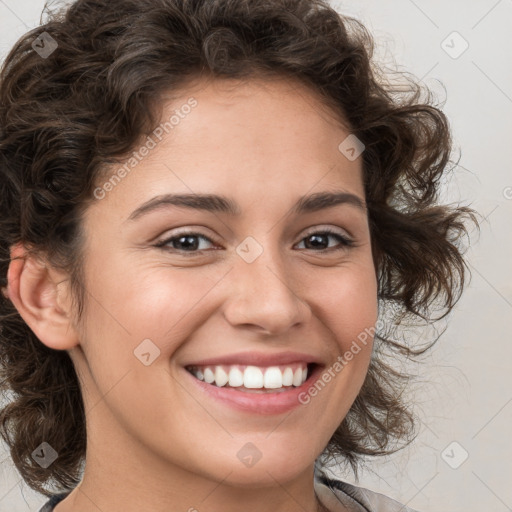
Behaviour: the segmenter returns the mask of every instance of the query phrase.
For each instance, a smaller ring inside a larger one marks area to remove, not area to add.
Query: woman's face
[[[374,326],[377,319],[377,288],[362,179],[362,158],[347,158],[338,147],[349,136],[306,87],[283,81],[237,83],[219,81],[198,83],[164,108],[162,119],[167,125],[150,135],[123,173],[118,165],[98,185],[95,201],[84,216],[86,311],[79,345],[70,351],[81,378],[87,416],[90,454],[121,458],[131,469],[152,467],[181,469],[218,481],[222,479],[240,485],[284,481],[311,467],[348,411],[365,379],[372,347],[371,337],[361,344],[361,334]],[[363,209],[353,201],[317,201],[319,194],[351,193],[362,201]],[[309,369],[306,382],[301,384],[305,366]]]

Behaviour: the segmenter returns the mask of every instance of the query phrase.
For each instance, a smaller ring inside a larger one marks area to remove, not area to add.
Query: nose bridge
[[[290,273],[286,271],[286,264],[282,251],[277,242],[272,242],[272,236],[259,237],[259,240],[248,236],[236,249],[235,267],[231,277],[235,283],[230,303],[226,310],[226,317],[231,324],[251,324],[259,327],[273,334],[277,334],[286,330],[299,322],[303,322],[307,317],[308,307],[297,294],[290,278]]]

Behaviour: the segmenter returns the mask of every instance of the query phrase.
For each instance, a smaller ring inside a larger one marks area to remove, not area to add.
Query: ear
[[[20,242],[11,248],[11,259],[7,276],[8,282],[7,295],[27,324],[42,343],[50,348],[58,350],[66,350],[78,345],[79,339],[72,322],[69,287],[69,282],[66,275],[50,267],[40,258],[29,253]]]

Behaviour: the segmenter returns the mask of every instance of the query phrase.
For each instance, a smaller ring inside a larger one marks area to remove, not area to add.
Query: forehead
[[[143,158],[133,162],[137,163],[109,195],[109,199],[124,197],[129,202],[144,201],[164,192],[221,194],[234,197],[238,203],[275,200],[282,203],[289,196],[294,200],[309,193],[342,188],[364,198],[361,171],[361,158],[351,162],[337,148],[350,133],[343,121],[335,112],[329,110],[316,92],[297,82],[283,79],[269,80],[205,80],[193,82],[174,93],[172,99],[164,97],[160,105],[160,124],[149,137],[153,142]]]
[[[275,128],[283,129],[278,140],[301,130],[305,134],[330,129],[349,131],[349,125],[340,113],[327,106],[326,100],[314,89],[295,79],[280,77],[265,78],[261,77],[253,77],[242,80],[205,78],[193,80],[180,89],[180,93],[174,93],[172,100],[166,102],[166,95],[159,106],[162,115],[161,121],[165,122],[174,109],[178,109],[192,96],[199,102],[201,116],[194,116],[188,124],[192,128],[198,128],[208,123],[208,127],[227,129],[251,131],[260,130],[270,135]],[[181,129],[174,135],[178,136],[186,131]],[[214,136],[219,131],[209,134]]]

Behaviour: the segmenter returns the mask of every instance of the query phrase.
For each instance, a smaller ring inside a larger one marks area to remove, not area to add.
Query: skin
[[[315,355],[328,369],[351,345],[360,333],[377,322],[377,286],[367,215],[350,204],[342,204],[313,213],[294,215],[289,212],[299,197],[317,192],[343,190],[364,198],[361,157],[349,162],[337,147],[350,133],[322,104],[313,91],[289,81],[253,79],[243,84],[224,81],[197,82],[162,107],[165,120],[193,95],[199,104],[103,199],[94,201],[84,215],[86,311],[82,326],[75,323],[66,275],[34,258],[25,258],[22,246],[14,247],[9,275],[9,298],[42,342],[53,349],[68,350],[80,378],[87,419],[87,450],[85,474],[80,486],[55,508],[56,512],[115,511],[239,511],[242,502],[246,512],[319,511],[313,488],[313,466],[358,394],[368,368],[372,339],[310,403],[283,414],[265,415],[241,412],[206,397],[182,377],[185,362],[247,351],[274,353],[289,350]],[[219,193],[239,203],[241,217],[168,206],[129,222],[130,213],[156,195],[170,193]],[[198,256],[175,247],[157,248],[155,244],[180,232],[199,232],[202,251]],[[335,236],[322,238],[326,252],[307,244],[311,233],[321,233],[324,227],[355,240],[355,247],[344,247]],[[250,265],[236,253],[237,246],[250,235],[264,250]],[[142,340],[150,338],[161,354],[147,367],[133,353]],[[248,441],[256,445],[263,457],[247,469],[236,454]]]

